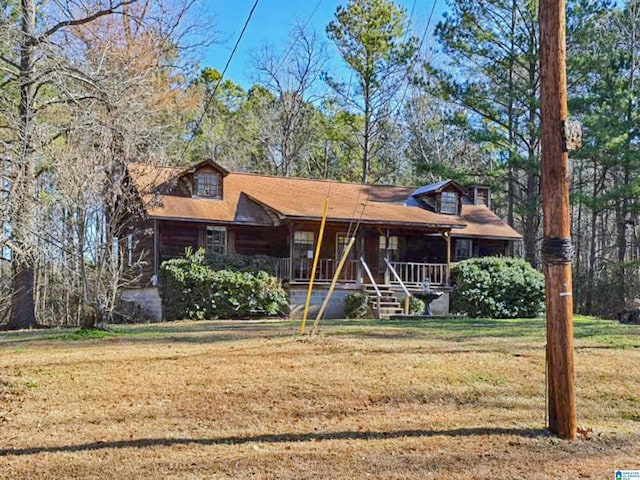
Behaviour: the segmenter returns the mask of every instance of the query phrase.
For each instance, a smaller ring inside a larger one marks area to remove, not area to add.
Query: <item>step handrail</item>
[[[363,266],[365,271],[375,290],[377,297],[381,299],[382,295],[368,266],[366,262],[362,256],[361,256],[359,260],[362,265]]]
[[[395,278],[398,283],[399,283],[406,295],[408,297],[413,296],[412,295],[403,282],[401,278],[398,274],[395,269],[386,257],[384,260],[387,266]]]
[[[410,311],[410,298],[412,295],[405,285],[401,278],[398,274],[393,266],[385,256],[384,260],[388,268],[402,288],[405,293],[404,304],[404,311],[405,315],[409,315]]]

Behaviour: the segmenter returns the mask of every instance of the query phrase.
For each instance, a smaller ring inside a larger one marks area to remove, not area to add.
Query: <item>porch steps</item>
[[[364,284],[364,292],[373,308],[374,312],[378,318],[387,319],[394,315],[404,314],[404,309],[400,303],[396,298],[391,285],[377,285],[381,295],[379,303],[374,285]]]

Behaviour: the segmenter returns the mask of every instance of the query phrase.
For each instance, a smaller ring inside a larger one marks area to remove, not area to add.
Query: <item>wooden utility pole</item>
[[[550,431],[562,438],[574,440],[576,436],[576,425],[573,344],[573,308],[571,263],[573,256],[570,233],[568,151],[571,147],[567,116],[566,71],[566,35],[565,0],[539,0],[541,76],[541,112],[542,184],[544,219],[544,230],[543,255],[545,262],[547,320],[547,342],[546,359],[547,363],[548,417]]]

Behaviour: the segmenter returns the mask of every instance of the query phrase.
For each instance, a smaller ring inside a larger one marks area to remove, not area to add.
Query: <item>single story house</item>
[[[488,187],[475,185],[465,188],[453,181],[447,180],[417,188],[363,184],[230,172],[212,161],[205,161],[189,168],[128,165],[128,175],[144,206],[140,231],[147,233],[140,243],[148,254],[142,288],[123,291],[123,298],[143,304],[156,318],[161,316],[156,284],[160,264],[165,260],[183,255],[186,248],[202,248],[222,254],[265,255],[273,257],[278,275],[289,292],[293,316],[301,315],[311,274],[314,253],[326,197],[329,205],[325,231],[314,283],[311,315],[324,298],[344,247],[355,233],[356,241],[343,270],[327,313],[330,318],[341,316],[344,296],[350,292],[361,290],[383,301],[376,312],[381,316],[399,312],[400,306],[393,298],[421,290],[424,280],[445,294],[431,306],[436,313],[448,313],[449,271],[452,262],[476,256],[511,255],[522,236],[491,211],[491,193]]]

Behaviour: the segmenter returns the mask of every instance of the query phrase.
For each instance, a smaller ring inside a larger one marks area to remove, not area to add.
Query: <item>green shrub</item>
[[[371,313],[368,302],[367,296],[361,293],[353,293],[345,296],[344,303],[345,318],[367,318],[371,317]]]
[[[528,318],[537,316],[544,309],[544,276],[524,260],[515,258],[493,257],[485,257],[466,260],[457,263],[453,266],[451,271],[454,288],[451,300],[451,312],[463,313],[472,317],[507,318],[523,317]]]
[[[420,315],[424,314],[425,304],[423,301],[418,298],[411,296],[409,299],[409,315]],[[402,308],[404,309],[405,296],[399,299]]]
[[[162,263],[160,271],[160,293],[163,303],[163,308],[167,319],[181,319],[185,318],[196,319],[241,318],[256,316],[272,316],[285,313],[287,306],[287,295],[276,278],[263,271],[248,271],[214,270],[207,262],[206,255],[202,249],[195,253],[188,251],[184,258],[168,260]]]
[[[215,270],[225,270],[249,272],[255,272],[264,271],[272,275],[276,274],[276,264],[274,258],[264,255],[257,255],[253,256],[249,255],[233,254],[206,253],[204,259],[207,265],[211,267]]]

